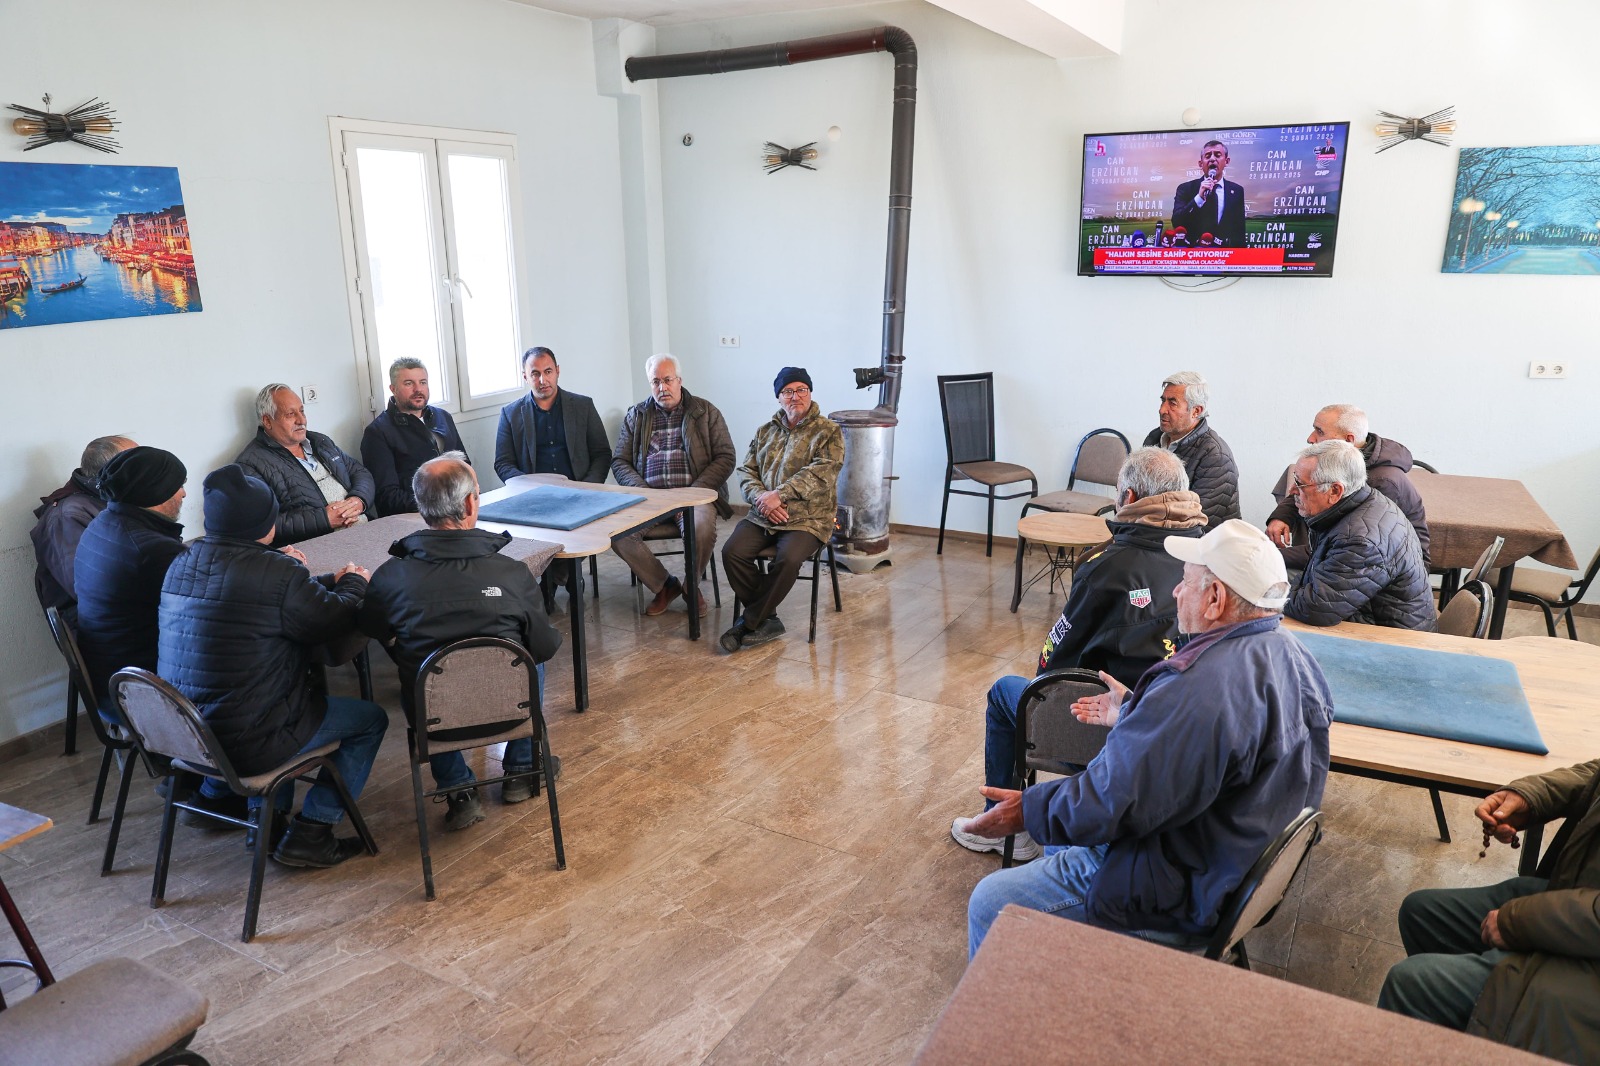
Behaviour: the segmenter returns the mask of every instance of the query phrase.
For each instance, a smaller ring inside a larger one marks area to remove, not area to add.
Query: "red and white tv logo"
[[[1105,142],[1096,140],[1094,154],[1097,157],[1102,157],[1107,156]]]

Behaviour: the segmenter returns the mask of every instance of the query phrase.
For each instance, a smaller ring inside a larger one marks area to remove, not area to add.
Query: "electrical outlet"
[[[1554,360],[1548,360],[1540,361],[1530,361],[1528,374],[1529,378],[1542,378],[1565,379],[1568,367],[1566,363]]]
[[[738,335],[721,335],[719,340],[722,347],[733,348],[738,348],[740,344]]]
[[[318,402],[320,390],[318,386],[312,385],[303,385],[301,389],[303,403],[310,404]]]

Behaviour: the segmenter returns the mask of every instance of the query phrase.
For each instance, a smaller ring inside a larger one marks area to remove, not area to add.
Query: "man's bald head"
[[[412,486],[421,516],[430,528],[471,528],[476,525],[479,485],[475,473],[461,451],[449,451],[421,465],[414,476]]]

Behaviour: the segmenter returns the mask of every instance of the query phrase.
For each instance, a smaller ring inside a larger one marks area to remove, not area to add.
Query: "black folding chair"
[[[1115,509],[1116,501],[1114,494],[1119,473],[1131,450],[1130,442],[1121,432],[1110,428],[1100,428],[1091,431],[1080,440],[1076,449],[1066,489],[1035,496],[1024,503],[1021,514],[1026,515],[1030,509],[1067,513],[1098,514]],[[1081,480],[1112,488],[1113,495],[1079,491],[1076,484]]]
[[[1270,920],[1285,896],[1291,883],[1308,858],[1310,850],[1320,837],[1322,812],[1306,807],[1268,846],[1224,903],[1218,925],[1204,953],[1206,958],[1227,962],[1246,970],[1251,969],[1243,939],[1251,931]]]
[[[942,375],[937,377],[947,448],[947,467],[936,554],[942,554],[949,496],[955,494],[985,498],[988,503],[986,556],[992,555],[995,501],[1038,496],[1038,480],[1028,467],[995,461],[995,434],[992,372],[964,375]],[[1031,488],[1027,491],[997,496],[997,488],[1028,480]],[[951,488],[954,480],[971,480],[985,487],[984,492]]]
[[[810,582],[812,586],[811,592],[808,643],[815,643],[817,624],[819,590],[819,578],[818,573],[822,557],[826,553],[831,578],[833,598],[836,613],[843,613],[834,548],[831,541],[825,541],[809,559],[811,570],[809,574],[802,572],[797,576],[797,580]],[[769,572],[771,564],[776,557],[776,545],[772,544],[758,551],[754,557],[757,568],[763,574]],[[736,597],[734,603],[734,613],[737,618],[741,613],[742,605]]]
[[[1081,722],[1070,712],[1071,704],[1079,699],[1108,692],[1108,687],[1095,671],[1075,667],[1047,672],[1036,677],[1024,688],[1018,699],[1016,760],[1012,786],[1019,790],[1033,784],[1039,771],[1068,776],[1080,772],[1103,748],[1110,731],[1108,727]],[[1015,836],[1007,836],[1002,856],[1002,867],[1012,866]]]

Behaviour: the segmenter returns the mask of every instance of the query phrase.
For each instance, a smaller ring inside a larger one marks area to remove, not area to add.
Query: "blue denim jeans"
[[[1021,695],[1029,682],[1027,678],[1012,675],[1003,677],[994,682],[988,693],[985,749],[985,785],[998,788],[1013,788],[1016,754],[1017,711]],[[986,801],[985,810],[995,805],[993,801]]]
[[[460,750],[429,756],[430,770],[437,789],[463,789],[471,786],[476,780]],[[531,770],[534,764],[533,738],[529,737],[507,742],[502,759],[502,767],[506,773]],[[536,668],[539,696],[542,705],[545,670],[545,663],[539,663]]]
[[[388,715],[377,703],[344,697],[329,697],[327,710],[320,728],[310,739],[302,750],[309,750],[338,739],[340,747],[328,757],[344,779],[352,798],[358,799],[362,793],[388,724]],[[313,821],[336,824],[344,817],[345,812],[336,789],[324,769],[309,790],[302,805],[302,817]],[[287,782],[273,798],[275,808],[287,814],[293,807],[294,782]],[[262,803],[261,797],[253,797],[250,801],[252,808]]]
[[[1086,900],[1090,885],[1103,862],[1108,845],[1051,849],[1041,858],[1023,866],[999,870],[985,877],[975,888],[969,902],[969,959],[975,954],[1001,910],[1010,903],[1087,924],[1094,924],[1087,915]],[[1203,947],[1208,939],[1178,933],[1113,928],[1118,932],[1185,949]]]

